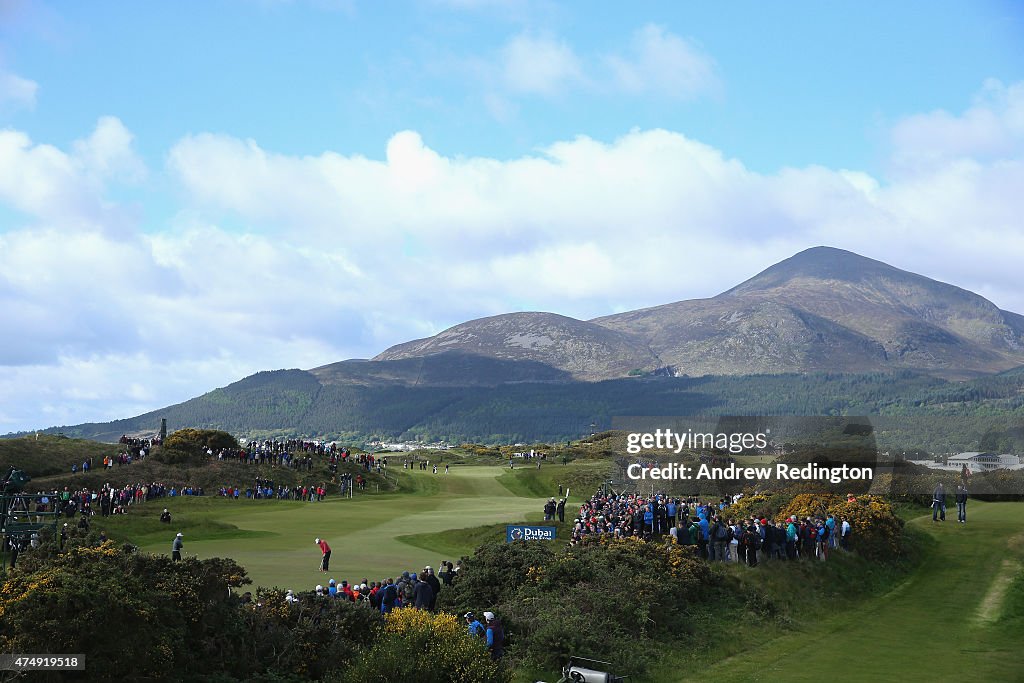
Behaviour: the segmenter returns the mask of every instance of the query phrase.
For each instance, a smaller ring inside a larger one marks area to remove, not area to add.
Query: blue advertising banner
[[[556,527],[536,526],[508,525],[506,529],[506,542],[510,542],[518,540],[530,541],[533,540],[554,540],[556,536]]]

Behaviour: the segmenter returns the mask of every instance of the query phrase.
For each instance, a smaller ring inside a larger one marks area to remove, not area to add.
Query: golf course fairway
[[[516,496],[496,480],[509,469],[499,466],[456,466],[447,474],[408,470],[401,475],[417,485],[412,493],[369,495],[346,499],[334,495],[322,502],[268,501],[176,498],[169,502],[175,522],[158,541],[149,533],[141,541],[142,550],[169,555],[173,533],[184,527],[185,556],[232,558],[246,568],[255,585],[307,590],[334,577],[337,581],[375,580],[399,574],[404,570],[417,571],[428,564],[436,568],[441,559],[455,561],[459,555],[472,553],[473,547],[441,547],[430,551],[402,541],[399,537],[491,524],[541,518],[544,498]],[[190,516],[199,514],[238,529],[218,532],[205,539],[201,531],[190,533]],[[314,543],[315,536],[325,538],[333,550],[329,575],[319,572],[320,551]]]
[[[679,679],[683,681],[839,681],[1024,681],[1024,641],[1019,626],[1011,630],[998,621],[1012,581],[1024,563],[1024,503],[985,503],[970,501],[967,525],[956,523],[954,509],[945,522],[932,522],[930,514],[909,521],[927,536],[924,561],[906,580],[889,592],[803,630],[752,644],[742,653]]]

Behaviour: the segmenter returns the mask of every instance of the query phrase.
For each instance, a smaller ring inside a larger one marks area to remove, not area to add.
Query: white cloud
[[[131,147],[132,137],[117,118],[103,117],[89,137],[74,143],[72,154],[46,144],[34,144],[26,134],[13,130],[0,130],[0,201],[34,218],[66,227],[113,230],[123,226],[124,218],[119,210],[102,198],[107,181],[145,176],[145,167]]]
[[[894,162],[900,165],[927,165],[958,158],[969,158],[986,160],[1019,158],[1024,152],[1024,81],[1007,86],[993,79],[986,82],[984,88],[976,97],[973,106],[958,116],[942,110],[907,117],[892,127],[891,136],[894,147]]]
[[[7,108],[17,108],[34,109],[38,88],[38,84],[31,80],[21,77],[14,73],[0,67],[0,110]]]
[[[859,171],[813,166],[760,175],[709,146],[668,130],[635,131],[609,144],[584,137],[554,144],[535,155],[513,159],[447,158],[430,149],[415,132],[400,132],[388,143],[385,161],[327,153],[315,158],[274,157],[252,143],[205,137],[184,139],[171,153],[188,193],[202,197],[204,206],[237,211],[256,226],[275,226],[294,239],[342,246],[355,263],[364,262],[359,255],[384,250],[399,268],[444,288],[446,301],[454,291],[466,310],[489,314],[516,305],[562,310],[567,295],[578,303],[571,313],[594,316],[612,307],[650,304],[685,296],[715,294],[778,259],[814,243],[844,246],[939,278],[956,279],[965,273],[919,245],[954,245],[957,260],[969,262],[968,253],[985,262],[984,250],[956,236],[987,228],[1012,242],[1020,233],[1021,201],[1013,190],[1021,181],[1020,161],[940,164],[890,182]],[[455,323],[460,315],[418,300],[411,317]],[[1012,292],[1013,268],[977,277]],[[998,302],[1024,311],[1024,299],[1014,295]],[[389,301],[399,301],[405,278],[400,275]]]
[[[626,55],[613,54],[606,57],[615,89],[632,94],[656,94],[685,99],[720,88],[713,59],[694,44],[656,25],[649,24],[636,32],[633,37],[630,52]]]
[[[106,115],[98,121],[96,128],[88,138],[78,141],[74,145],[75,156],[84,170],[101,180],[114,179],[133,181],[139,181],[145,177],[146,169],[140,158],[136,154],[132,146],[134,137],[118,118]]]
[[[819,165],[760,174],[714,148],[670,130],[636,130],[608,142],[578,136],[518,158],[446,157],[411,130],[382,141],[378,159],[329,151],[307,157],[274,153],[254,141],[207,133],[186,137],[169,149],[167,171],[180,187],[181,209],[175,221],[143,234],[106,195],[118,183],[146,179],[131,150],[131,133],[115,120],[102,120],[93,133],[66,150],[34,142],[18,131],[0,132],[0,202],[26,213],[28,225],[0,234],[0,307],[13,334],[0,338],[0,396],[0,430],[125,416],[187,398],[261,369],[311,367],[348,357],[370,357],[392,343],[423,336],[463,320],[517,309],[548,310],[584,318],[691,297],[714,295],[798,250],[821,243],[839,246],[987,294],[1004,307],[1024,313],[1018,266],[1024,253],[1024,158],[1013,84],[999,98],[987,93],[961,115],[938,113],[897,123],[895,159],[908,150],[944,148],[932,163],[903,164],[890,179]],[[992,134],[1004,141],[997,155],[983,143]],[[122,218],[119,231],[108,230],[108,217]]]
[[[654,24],[649,24],[634,32],[626,49],[620,51],[600,50],[581,55],[564,39],[549,33],[521,32],[510,37],[496,54],[462,59],[446,59],[431,70],[436,74],[456,74],[479,84],[484,106],[495,119],[504,123],[513,119],[516,113],[515,100],[527,97],[557,98],[566,94],[582,92],[594,96],[657,96],[675,99],[688,99],[716,93],[722,88],[713,59],[697,45]]]
[[[511,92],[551,96],[559,94],[581,81],[583,77],[581,62],[567,42],[548,36],[540,36],[523,33],[515,36],[504,46],[502,53],[502,70],[505,84]]]

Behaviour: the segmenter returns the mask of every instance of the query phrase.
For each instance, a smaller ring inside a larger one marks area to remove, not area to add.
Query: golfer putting
[[[327,572],[329,569],[329,562],[331,553],[331,549],[325,540],[318,537],[315,539],[315,543],[319,546],[322,552],[322,557],[320,567],[320,572]]]

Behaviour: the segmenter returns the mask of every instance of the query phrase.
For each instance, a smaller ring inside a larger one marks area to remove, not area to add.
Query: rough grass
[[[119,446],[115,444],[106,444],[93,441],[66,438],[41,433],[38,438],[34,436],[6,439],[0,439],[0,475],[5,474],[10,466],[24,471],[34,478],[69,473],[73,464],[77,464],[80,469],[84,460],[92,456],[94,463],[101,463],[105,455],[116,455],[119,451]]]
[[[921,563],[903,580],[888,588],[884,575],[872,581],[865,566],[829,567],[835,579],[802,587],[798,577],[774,576],[765,565],[747,573],[757,576],[765,595],[777,601],[788,599],[789,629],[765,633],[740,621],[733,624],[738,643],[732,656],[721,656],[728,648],[717,648],[705,658],[699,674],[675,675],[658,680],[688,681],[693,680],[739,681],[760,680],[929,681],[951,679],[966,671],[972,681],[1010,681],[1024,678],[1024,652],[1019,645],[1024,635],[1024,622],[1003,616],[1018,608],[1010,585],[997,600],[989,597],[1000,578],[1004,559],[1019,562],[1023,553],[1009,541],[1024,528],[1024,503],[984,503],[970,502],[967,526],[952,521],[932,523],[930,515],[914,518],[909,525],[920,540]],[[986,611],[998,615],[993,622],[973,619],[988,598]],[[684,671],[698,671],[686,665]]]

